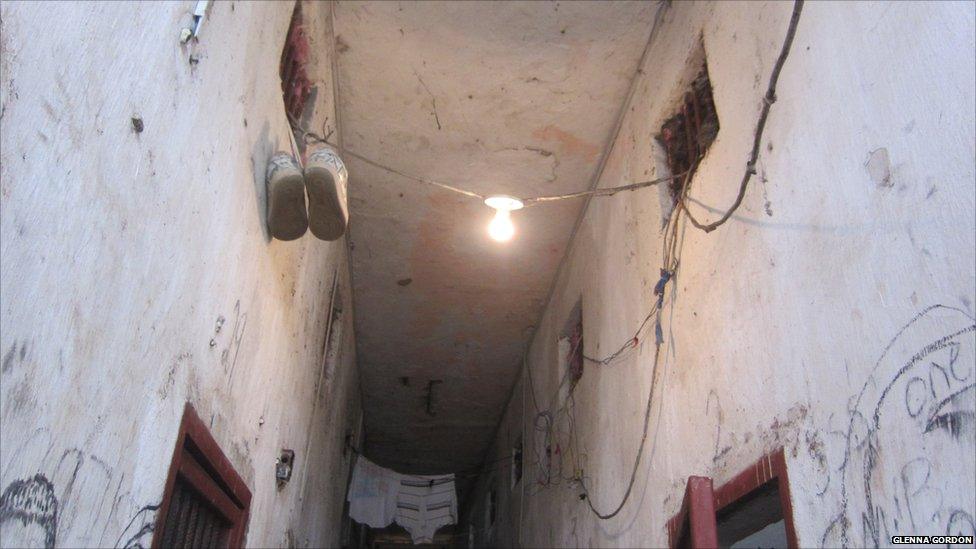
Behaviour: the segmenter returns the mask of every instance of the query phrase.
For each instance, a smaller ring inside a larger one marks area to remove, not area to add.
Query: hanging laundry
[[[409,532],[414,543],[431,543],[437,530],[443,526],[456,523],[458,514],[454,475],[425,476],[401,474],[374,464],[362,456],[357,457],[347,497],[350,518],[373,528],[384,528],[395,521]]]
[[[376,528],[384,528],[393,522],[397,507],[397,496],[400,488],[401,476],[395,472],[379,466],[361,456],[357,456],[347,497],[349,504],[349,516],[357,522]]]
[[[413,543],[432,543],[437,529],[443,526],[456,523],[457,519],[457,505],[454,474],[438,476],[410,476],[404,475],[400,482],[400,488],[397,500],[396,522],[410,532]]]

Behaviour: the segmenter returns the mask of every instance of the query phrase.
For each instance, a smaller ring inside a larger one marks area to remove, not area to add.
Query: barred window
[[[200,419],[191,405],[186,404],[155,529],[153,547],[185,547],[216,548],[239,547],[243,545],[248,518],[251,493]]]

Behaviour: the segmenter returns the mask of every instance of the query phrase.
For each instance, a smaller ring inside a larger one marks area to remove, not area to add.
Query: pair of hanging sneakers
[[[288,241],[298,239],[309,229],[316,238],[328,241],[337,240],[344,234],[348,223],[347,188],[348,173],[342,161],[334,150],[328,147],[321,147],[309,155],[303,170],[291,155],[281,152],[276,153],[269,162],[267,172],[268,198],[268,225],[271,236],[279,240]],[[308,203],[306,211],[306,191],[308,196]]]

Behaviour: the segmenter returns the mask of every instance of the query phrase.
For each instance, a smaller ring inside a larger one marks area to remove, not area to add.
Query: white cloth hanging
[[[401,474],[374,464],[362,456],[357,457],[347,497],[350,518],[373,528],[384,528],[395,521],[409,532],[414,543],[431,543],[436,532],[441,526],[457,523],[457,502],[454,475],[425,476]]]
[[[400,475],[391,470],[379,466],[359,455],[355,463],[352,477],[347,497],[349,504],[349,517],[356,521],[374,528],[383,528],[392,523],[395,517],[397,502],[397,497],[400,486]]]
[[[432,543],[434,535],[440,527],[455,523],[457,519],[457,505],[454,474],[438,476],[412,476],[404,475],[400,483],[400,488],[397,500],[396,522],[410,532],[412,540],[415,544],[424,543]]]

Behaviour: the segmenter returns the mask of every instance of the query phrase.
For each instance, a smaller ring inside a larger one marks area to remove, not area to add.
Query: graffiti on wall
[[[53,484],[43,474],[37,474],[30,478],[16,480],[7,485],[0,497],[0,527],[4,540],[4,544],[11,547],[18,546],[41,546],[51,548],[55,546],[57,531],[58,501],[54,494]]]
[[[116,541],[114,547],[128,549],[141,549],[151,547],[152,536],[155,526],[156,513],[160,506],[158,505],[146,505],[137,511],[129,521],[126,527],[119,536]]]
[[[130,492],[122,490],[125,476],[96,455],[74,448],[60,450],[47,428],[39,428],[29,435],[22,444],[14,449],[5,463],[0,481],[0,535],[4,547],[53,547],[66,544],[92,546],[146,547],[150,544],[157,505],[139,505]],[[69,532],[70,541],[62,541],[62,532]]]
[[[99,414],[91,422],[89,435],[84,443],[68,448],[58,438],[58,430],[43,426],[5,443],[0,473],[0,547],[54,547],[68,544],[82,546],[148,547],[151,543],[158,503],[138,496],[146,490],[119,466],[119,461],[109,462],[93,450],[93,441],[105,435],[110,418]],[[33,373],[39,370],[31,359],[31,344],[15,342],[1,357],[0,370],[5,382],[14,379],[13,397],[4,399],[3,417],[30,414],[35,404]],[[220,338],[225,319],[218,317],[210,347],[220,351],[219,362],[229,381],[235,375],[248,317],[237,300],[225,334],[230,338]],[[186,366],[194,356],[188,352],[181,352],[174,358],[156,394],[162,399],[169,398],[180,386],[178,380],[181,371],[187,371],[187,389],[192,394],[197,388],[191,371]]]
[[[889,536],[899,534],[974,534],[972,488],[975,484],[972,449],[976,436],[976,321],[963,310],[937,304],[922,311],[893,336],[873,368],[870,376],[852,401],[846,424],[841,430],[844,451],[839,464],[831,473],[841,482],[833,490],[839,490],[841,508],[823,533],[822,546],[876,546],[889,543]]]
[[[220,362],[227,377],[227,382],[228,386],[232,383],[237,364],[240,351],[243,342],[245,329],[247,324],[247,313],[241,311],[241,303],[238,299],[234,308],[233,324],[231,335],[231,340],[228,346],[221,351]],[[224,319],[221,315],[218,319],[215,329],[214,339],[211,340],[211,346],[214,346],[218,334],[219,334],[224,323]]]

